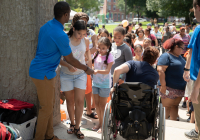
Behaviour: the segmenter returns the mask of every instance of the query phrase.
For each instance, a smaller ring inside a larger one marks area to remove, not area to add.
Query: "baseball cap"
[[[128,26],[129,24],[128,20],[124,20],[123,19],[122,24],[124,28]]]
[[[152,24],[150,23],[148,23],[147,26],[152,26]]]

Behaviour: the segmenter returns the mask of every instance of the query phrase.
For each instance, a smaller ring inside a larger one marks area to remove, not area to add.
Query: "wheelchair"
[[[115,91],[112,95],[112,99],[107,103],[105,108],[102,129],[102,133],[101,140],[115,140],[114,135],[116,134],[121,135],[124,139],[129,140],[144,140],[152,136],[152,140],[165,140],[165,109],[162,105],[159,100],[159,90],[155,84],[154,88],[150,87],[150,86],[140,82],[125,82],[119,86],[115,85]]]

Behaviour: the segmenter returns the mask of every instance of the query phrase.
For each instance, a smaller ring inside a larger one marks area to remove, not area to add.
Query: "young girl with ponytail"
[[[93,127],[92,129],[98,133],[101,133],[102,127],[103,117],[105,106],[107,102],[107,99],[109,96],[111,85],[111,68],[114,62],[114,59],[111,53],[111,48],[112,44],[111,44],[109,39],[105,37],[103,37],[99,39],[98,44],[98,49],[92,61],[92,62],[94,65],[94,72],[92,86],[95,103],[96,107],[96,111],[99,118],[99,123],[98,125]]]

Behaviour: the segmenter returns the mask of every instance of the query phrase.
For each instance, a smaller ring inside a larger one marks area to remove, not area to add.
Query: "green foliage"
[[[188,17],[190,12],[189,10],[193,7],[192,6],[193,1],[191,0],[147,0],[146,5],[148,10],[153,11],[159,11],[157,12],[159,16],[166,17],[171,16],[184,17]]]
[[[75,10],[80,11],[81,8],[83,12],[87,11],[91,11],[90,10],[94,11],[98,11],[101,9],[99,9],[101,5],[101,1],[97,0],[64,0],[68,3],[69,3],[70,6],[72,10],[73,10],[77,9]],[[60,1],[64,1],[62,0],[57,0]]]
[[[131,12],[139,14],[139,16],[143,14],[145,14],[146,10],[146,0],[127,0],[127,8],[126,13],[130,13]],[[117,0],[117,7],[121,9],[123,12],[125,9],[125,0]]]

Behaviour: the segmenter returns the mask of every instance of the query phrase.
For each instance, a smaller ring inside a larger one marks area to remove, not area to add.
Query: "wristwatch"
[[[184,68],[184,71],[190,71],[190,69]]]

